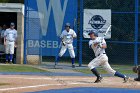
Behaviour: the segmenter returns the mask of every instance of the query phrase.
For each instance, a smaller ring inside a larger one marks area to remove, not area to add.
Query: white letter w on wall
[[[64,0],[64,3],[62,8],[61,5],[61,0],[49,0],[48,9],[47,7],[46,0],[37,0],[38,12],[40,18],[40,22],[42,31],[42,35],[45,36],[46,36],[47,31],[50,17],[51,9],[53,9],[54,18],[56,30],[57,36],[59,36],[61,32],[63,24],[65,14],[68,1],[69,0]]]

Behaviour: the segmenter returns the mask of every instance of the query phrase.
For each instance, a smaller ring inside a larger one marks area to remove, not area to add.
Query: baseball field
[[[67,93],[79,93],[77,92],[83,93],[87,92],[87,93],[91,92],[98,93],[114,93],[123,93],[139,93],[140,91],[140,82],[137,82],[132,79],[136,77],[136,75],[131,70],[131,66],[125,66],[113,65],[114,68],[129,76],[131,77],[127,83],[123,83],[123,80],[119,78],[109,75],[100,68],[97,69],[102,73],[104,78],[103,79],[101,83],[95,84],[94,82],[96,78],[93,76],[87,68],[86,65],[82,67],[77,67],[73,69],[71,68],[70,64],[60,64],[57,69],[55,69],[53,68],[53,64],[50,63],[49,65],[32,66],[28,65],[0,65],[0,93]],[[128,70],[123,70],[123,69],[127,69]],[[122,69],[120,68],[123,67]]]
[[[0,0],[0,93],[140,93],[140,24],[140,0]]]

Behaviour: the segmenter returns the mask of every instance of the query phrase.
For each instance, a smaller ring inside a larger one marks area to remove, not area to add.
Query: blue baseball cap
[[[14,26],[16,25],[12,22],[11,21],[10,26]]]
[[[65,26],[66,27],[70,27],[70,23],[66,23]]]

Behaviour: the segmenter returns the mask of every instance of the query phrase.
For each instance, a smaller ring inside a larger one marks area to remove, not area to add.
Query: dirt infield
[[[29,92],[33,92],[45,90],[54,89],[74,88],[77,87],[105,87],[118,88],[122,88],[139,89],[140,87],[140,82],[135,82],[132,80],[126,83],[123,83],[123,80],[119,78],[113,77],[104,77],[102,83],[95,84],[93,83],[95,79],[94,77],[88,77],[82,76],[84,77],[76,76],[35,76],[17,75],[0,75],[0,83],[5,84],[0,86],[0,93],[14,93]]]

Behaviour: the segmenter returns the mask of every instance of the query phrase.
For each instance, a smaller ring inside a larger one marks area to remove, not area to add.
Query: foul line
[[[28,77],[30,78],[22,77],[4,77],[6,80],[6,78],[9,79],[13,78],[14,79],[29,79],[40,80],[44,80],[42,79],[47,80],[52,80],[53,77],[40,78],[32,78]],[[71,77],[67,78],[55,77],[54,78],[66,80],[68,79],[72,80],[75,79],[73,80],[79,79],[77,80],[81,79],[79,80],[83,79],[81,80],[93,79],[91,78],[79,78],[81,77],[77,78],[69,78]],[[2,78],[1,76],[0,78]]]
[[[86,83],[71,83],[67,84],[46,84],[40,85],[30,86],[18,87],[12,88],[8,88],[0,89],[0,91],[14,90],[21,89],[34,88],[41,87],[52,86],[56,86],[69,85],[75,85],[84,84],[88,84]]]

